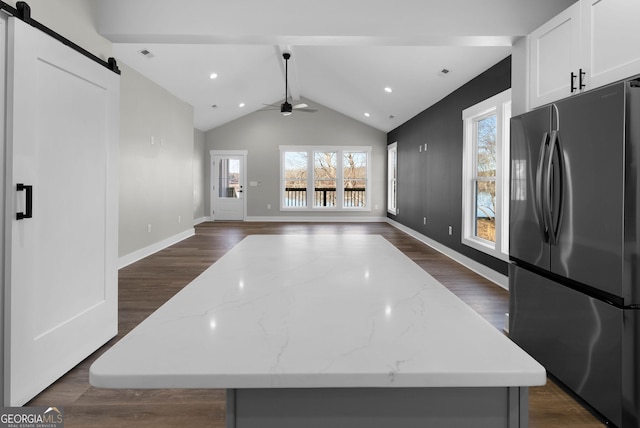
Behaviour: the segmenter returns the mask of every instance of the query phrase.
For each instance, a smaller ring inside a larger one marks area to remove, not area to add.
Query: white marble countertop
[[[104,354],[90,368],[90,381],[93,386],[112,388],[257,388],[531,386],[545,384],[545,369],[380,235],[255,235],[246,238]]]

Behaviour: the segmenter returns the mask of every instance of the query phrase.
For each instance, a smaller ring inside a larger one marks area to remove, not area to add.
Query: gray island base
[[[390,428],[417,428],[440,427],[473,428],[528,428],[528,387],[459,388],[344,388],[304,389],[227,389],[227,413],[226,428]]]

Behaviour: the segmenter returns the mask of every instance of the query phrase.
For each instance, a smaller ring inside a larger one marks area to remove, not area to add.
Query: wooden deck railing
[[[318,207],[334,207],[338,206],[336,198],[337,194],[336,188],[324,188],[314,187],[313,206]],[[346,188],[343,190],[344,198],[344,207],[366,207],[366,188]],[[293,188],[287,187],[285,190],[285,207],[307,207],[307,188]]]

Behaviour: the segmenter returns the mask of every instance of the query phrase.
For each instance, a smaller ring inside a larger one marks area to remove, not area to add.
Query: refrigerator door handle
[[[538,222],[544,242],[548,242],[548,234],[549,229],[543,207],[545,195],[544,189],[547,187],[543,184],[545,178],[543,173],[544,163],[546,156],[549,143],[549,135],[546,131],[543,135],[542,141],[540,145],[538,167],[536,173],[535,192],[535,198],[534,198],[536,213],[538,217]]]
[[[543,187],[544,197],[544,213],[549,232],[549,242],[552,244],[557,244],[559,235],[562,211],[563,187],[562,177],[564,173],[563,168],[564,168],[559,139],[557,131],[552,131],[550,137],[549,150],[549,154],[546,165],[545,174],[546,182]],[[559,194],[556,198],[553,193],[554,183],[553,178],[561,182],[557,187]],[[554,164],[558,166],[559,176],[553,177]],[[554,200],[558,200],[558,205],[553,207]],[[555,156],[558,152],[559,156]]]

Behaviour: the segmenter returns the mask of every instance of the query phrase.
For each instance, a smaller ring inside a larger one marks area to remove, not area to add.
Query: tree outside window
[[[283,192],[283,207],[307,207],[307,196],[306,192],[308,176],[308,152],[291,152],[284,152],[283,157],[284,168],[283,168],[285,192]]]
[[[343,184],[344,194],[343,205],[346,207],[366,207],[366,193],[367,171],[367,159],[368,157],[366,152],[354,152],[350,151],[343,154]]]
[[[337,176],[337,152],[314,152],[314,207],[336,207]]]

